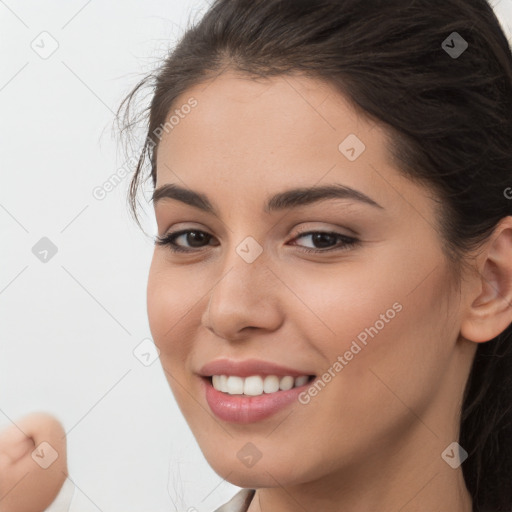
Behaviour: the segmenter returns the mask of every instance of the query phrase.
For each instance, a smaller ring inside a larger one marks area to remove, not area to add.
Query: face
[[[411,458],[431,457],[434,441],[439,454],[455,437],[457,426],[456,412],[472,353],[458,338],[458,296],[451,282],[434,215],[434,202],[428,190],[409,181],[392,165],[383,128],[358,114],[331,85],[299,76],[256,81],[229,73],[187,91],[176,101],[172,111],[192,102],[195,108],[183,108],[179,122],[163,133],[157,155],[157,189],[173,184],[203,197],[193,204],[189,196],[161,192],[154,204],[159,237],[188,230],[171,240],[186,252],[173,252],[171,245],[156,245],[149,275],[147,300],[150,326],[170,387],[207,460],[216,472],[239,487],[272,487],[311,482],[348,471],[368,474],[384,460],[404,463]],[[331,193],[285,194],[292,189],[335,187]],[[211,375],[225,375],[230,378],[215,377],[216,385],[229,385],[228,393],[212,388]],[[205,366],[220,359],[219,366]]]

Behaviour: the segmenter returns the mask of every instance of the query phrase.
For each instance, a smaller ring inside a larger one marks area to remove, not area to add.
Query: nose
[[[253,335],[255,329],[261,329],[265,331],[272,331],[278,329],[283,321],[282,303],[280,299],[284,287],[267,265],[263,255],[251,263],[246,262],[236,254],[217,281],[210,293],[208,304],[202,316],[202,324],[218,337],[228,340],[237,340]]]

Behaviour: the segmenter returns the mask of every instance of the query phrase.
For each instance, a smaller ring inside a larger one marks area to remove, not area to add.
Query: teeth
[[[299,387],[304,385],[308,382],[309,378],[310,377],[304,376],[302,376],[295,379],[295,387]]]
[[[266,393],[271,393],[275,392],[279,390],[280,379],[276,376],[270,375],[266,377],[265,378],[263,384],[263,391]]]
[[[234,376],[229,376],[227,379],[227,392],[230,394],[242,394],[244,391],[244,381],[245,380],[240,377]]]
[[[243,386],[243,394],[253,396],[261,395],[264,389],[262,377],[256,376],[246,377]]]
[[[281,378],[280,383],[280,390],[284,390],[284,391],[292,389],[294,386],[294,378],[290,376],[286,376]]]
[[[258,396],[264,393],[273,393],[280,390],[284,391],[289,390],[295,387],[299,387],[304,385],[309,381],[309,377],[305,375],[295,378],[291,376],[285,376],[281,377],[273,375],[270,375],[263,378],[257,375],[251,376],[244,378],[237,376],[216,375],[212,376],[213,387],[217,390],[231,395],[238,394],[242,394],[250,396]]]

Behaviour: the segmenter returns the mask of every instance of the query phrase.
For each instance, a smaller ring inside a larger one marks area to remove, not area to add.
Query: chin
[[[285,471],[278,471],[272,468],[268,469],[261,467],[258,469],[254,468],[242,469],[230,467],[226,467],[222,464],[222,471],[217,471],[216,467],[211,466],[217,474],[224,479],[234,485],[243,488],[270,488],[284,486],[288,486],[294,484],[289,479],[289,474]]]
[[[273,454],[269,455],[266,461],[264,456],[251,466],[247,466],[239,460],[235,453],[233,457],[228,457],[225,452],[219,455],[213,456],[207,453],[205,454],[207,462],[219,476],[236,486],[244,488],[270,488],[274,487],[295,485],[308,480],[307,475],[302,471],[297,474],[298,465],[291,461],[286,462],[280,459],[274,450]]]

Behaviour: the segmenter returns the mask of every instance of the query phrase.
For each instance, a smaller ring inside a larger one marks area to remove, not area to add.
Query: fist
[[[49,414],[40,412],[29,414],[0,432],[0,512],[42,512],[51,504],[58,494],[67,476],[67,457],[65,432],[59,421]]]

